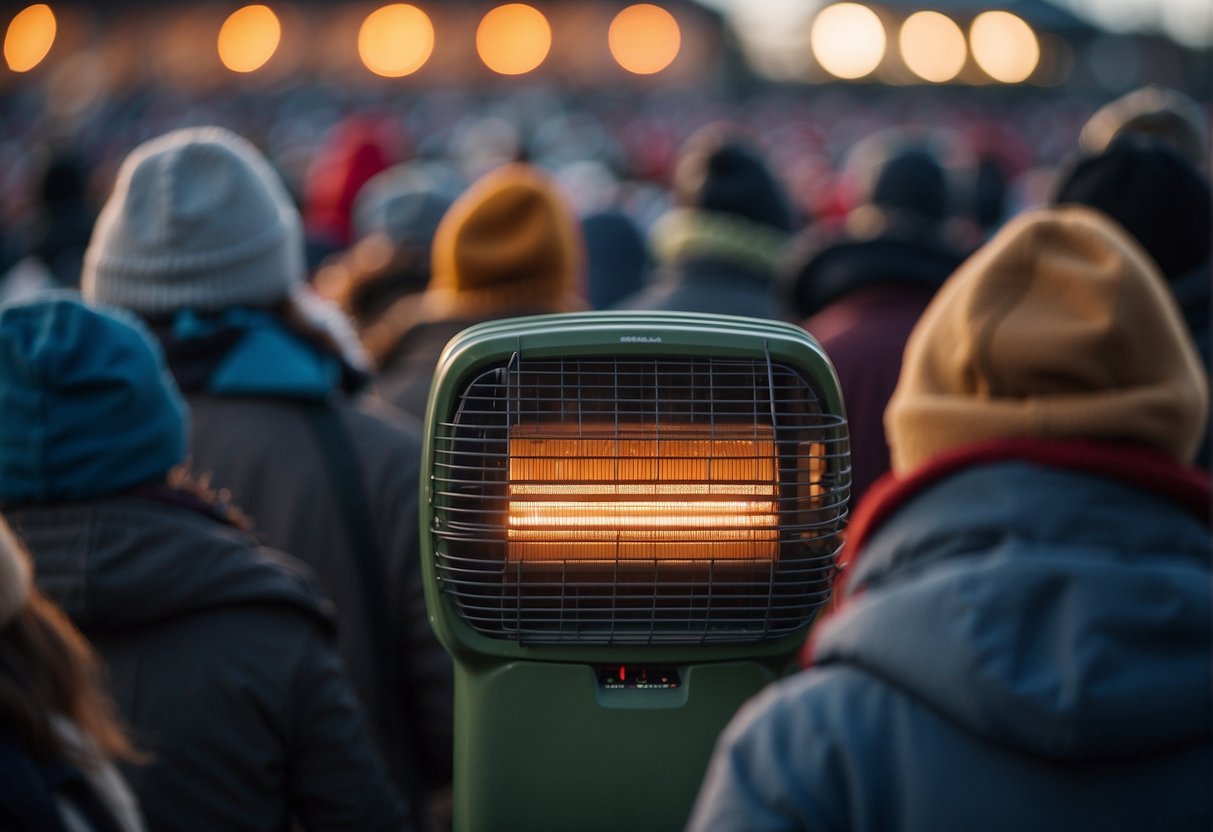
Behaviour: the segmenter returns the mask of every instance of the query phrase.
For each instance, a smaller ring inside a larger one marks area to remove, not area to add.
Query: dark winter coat
[[[909,334],[939,286],[962,261],[960,254],[929,238],[910,240],[890,235],[874,239],[834,242],[808,255],[796,274],[792,297],[800,314],[807,316],[802,326],[819,341],[836,368],[846,406],[851,438],[852,469],[851,482],[852,504],[856,504],[875,480],[889,469],[889,453],[882,417],[899,376],[903,351]]]
[[[951,460],[886,489],[879,484],[854,518],[849,545],[859,545],[846,601],[815,633],[813,668],[769,689],[745,707],[720,741],[689,828],[693,830],[941,830],[1208,829],[1213,827],[1213,662],[1208,479],[1148,452],[1099,446],[1058,451],[1056,443],[1043,443],[1034,455],[1020,448]]]
[[[46,761],[35,758],[0,723],[0,828],[8,832],[69,832],[64,821],[62,807],[66,803],[93,832],[122,832],[119,825],[79,769],[63,761]]]
[[[418,512],[420,442],[417,428],[388,407],[376,412],[353,404],[336,382],[335,359],[306,343],[263,314],[233,311],[224,318],[187,331],[190,337],[164,337],[169,364],[192,409],[192,468],[212,477],[212,486],[229,491],[233,502],[251,517],[258,539],[307,563],[337,607],[339,651],[356,694],[367,709],[372,730],[403,793],[419,803],[423,781],[436,786],[449,782],[452,756],[453,674],[450,660],[429,627],[420,574]]]
[[[651,310],[697,312],[736,315],[767,319],[778,318],[778,307],[771,274],[725,259],[706,255],[668,263],[655,272],[649,286],[621,301],[614,308],[621,310]]]
[[[905,344],[913,328],[931,299],[933,292],[913,287],[886,285],[860,289],[847,295],[804,322],[803,327],[818,340],[835,367],[845,403],[851,440],[851,491],[853,504],[857,503],[876,479],[889,470],[890,454],[883,423],[883,414],[897,383]]]
[[[424,420],[429,393],[438,360],[449,339],[480,320],[459,318],[417,323],[407,330],[401,339],[381,364],[374,383],[375,396],[420,420]]]
[[[153,757],[149,764],[124,769],[151,830],[288,830],[293,817],[308,830],[406,829],[405,811],[372,744],[331,642],[334,631],[331,609],[308,572],[289,557],[256,546],[251,537],[189,505],[159,497],[127,496],[85,502],[9,508],[5,513],[33,556],[39,586],[93,643],[105,663],[119,709],[132,730],[135,743]]]

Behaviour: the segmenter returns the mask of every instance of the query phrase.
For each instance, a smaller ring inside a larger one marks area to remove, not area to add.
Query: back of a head
[[[709,125],[691,136],[681,149],[674,176],[674,202],[676,206],[732,216],[788,233],[793,227],[793,216],[787,196],[758,151],[742,137],[722,125]]]
[[[1134,135],[1124,135],[1098,154],[1081,158],[1060,176],[1052,201],[1056,204],[1079,203],[1096,208],[1114,219],[1130,233],[1153,258],[1169,281],[1182,277],[1208,259],[1213,241],[1213,193],[1208,182],[1193,165],[1171,146],[1157,139]]]
[[[121,310],[90,309],[68,294],[0,308],[0,501],[7,505],[89,499],[164,480],[170,470],[185,460],[188,440],[188,409],[167,370],[158,344],[137,320]]]
[[[220,127],[179,129],[140,145],[123,161],[112,193],[98,219],[85,259],[81,288],[88,300],[127,308],[147,317],[164,316],[186,307],[207,313],[237,306],[271,306],[287,298],[304,279],[304,255],[300,217],[280,178],[261,154],[246,140]]]
[[[316,154],[308,172],[305,200],[306,225],[308,234],[322,238],[324,242],[340,250],[353,242],[353,214],[355,201],[360,191],[371,178],[395,164],[402,155],[403,135],[396,125],[386,119],[369,115],[354,115],[336,125],[330,130]]]
[[[938,160],[924,148],[908,147],[896,152],[881,165],[876,173],[869,200],[871,204],[889,210],[908,213],[928,222],[941,222],[948,214],[948,200],[946,175]]]
[[[395,245],[430,246],[440,221],[461,190],[457,174],[451,168],[436,162],[412,161],[389,168],[368,180],[354,200],[352,221],[355,242],[380,233]]]
[[[439,225],[458,193],[453,173],[445,174],[440,166],[423,162],[409,162],[380,173],[368,181],[355,200],[353,221],[356,243],[340,256],[325,263],[316,272],[312,285],[319,295],[335,302],[350,314],[361,330],[371,327],[401,298],[422,292],[430,281],[433,240]]]
[[[581,223],[586,246],[588,294],[591,305],[596,309],[606,309],[633,293],[641,289],[647,276],[649,257],[644,236],[635,221],[620,209],[606,209],[583,217]]]
[[[1101,214],[1079,206],[1026,213],[1009,224],[950,277],[921,318],[907,344],[898,386],[884,415],[894,471],[903,475],[936,454],[970,443],[1013,438],[1122,441],[1148,446],[1181,463],[1190,463],[1202,438],[1209,403],[1206,377],[1177,308],[1152,262],[1124,232]]]
[[[1209,162],[1208,124],[1200,105],[1179,91],[1154,85],[1150,85],[1130,92],[1100,108],[1085,124],[1080,135],[1079,143],[1084,153],[1095,154],[1103,152],[1116,140],[1125,134],[1137,134],[1157,138],[1171,145],[1192,164],[1200,169],[1206,169]]]
[[[575,218],[552,179],[531,165],[516,163],[499,168],[483,176],[455,201],[439,226],[434,239],[431,280],[423,301],[432,314],[450,317],[498,316],[519,311],[565,311],[585,305],[579,298],[583,279],[583,245]]]

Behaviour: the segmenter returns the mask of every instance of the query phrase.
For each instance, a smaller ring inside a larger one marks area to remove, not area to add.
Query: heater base
[[[678,674],[678,685],[625,687],[603,684],[603,666],[517,661],[481,669],[456,667],[455,832],[617,831],[623,826],[634,832],[671,832],[683,828],[717,737],[741,704],[779,676],[779,666],[750,661],[661,667]]]

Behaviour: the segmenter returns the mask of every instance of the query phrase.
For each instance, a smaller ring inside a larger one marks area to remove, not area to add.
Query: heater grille
[[[828,596],[849,487],[848,443],[844,418],[828,412],[813,384],[793,368],[767,360],[655,357],[520,359],[516,356],[477,375],[463,387],[448,418],[438,421],[433,470],[434,542],[438,578],[464,621],[482,634],[530,643],[656,644],[757,641],[781,637],[805,625]]]

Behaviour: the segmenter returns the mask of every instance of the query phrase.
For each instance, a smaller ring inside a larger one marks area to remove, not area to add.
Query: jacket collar
[[[1206,472],[1180,464],[1152,449],[1138,444],[1105,442],[1092,440],[1050,440],[1027,438],[1014,438],[987,441],[957,448],[935,456],[917,469],[903,476],[887,474],[876,482],[854,513],[847,530],[848,561],[853,560],[873,532],[907,501],[927,487],[959,471],[980,464],[1015,460],[1036,463],[1044,466],[1097,475],[1120,481],[1169,499],[1210,525],[1210,478]]]
[[[824,617],[832,616],[853,591],[849,584],[867,541],[908,502],[924,490],[954,474],[979,465],[1011,461],[1029,462],[1052,468],[1090,474],[1121,482],[1168,500],[1200,519],[1207,526],[1212,525],[1210,500],[1212,496],[1209,474],[1197,468],[1182,465],[1153,449],[1137,444],[1082,440],[1050,440],[1027,438],[1009,438],[982,442],[960,447],[937,455],[918,468],[902,476],[888,473],[874,483],[851,516],[834,585],[834,593]],[[802,663],[807,667],[813,663],[816,639],[811,635],[801,654]],[[820,620],[813,633],[820,632]]]

